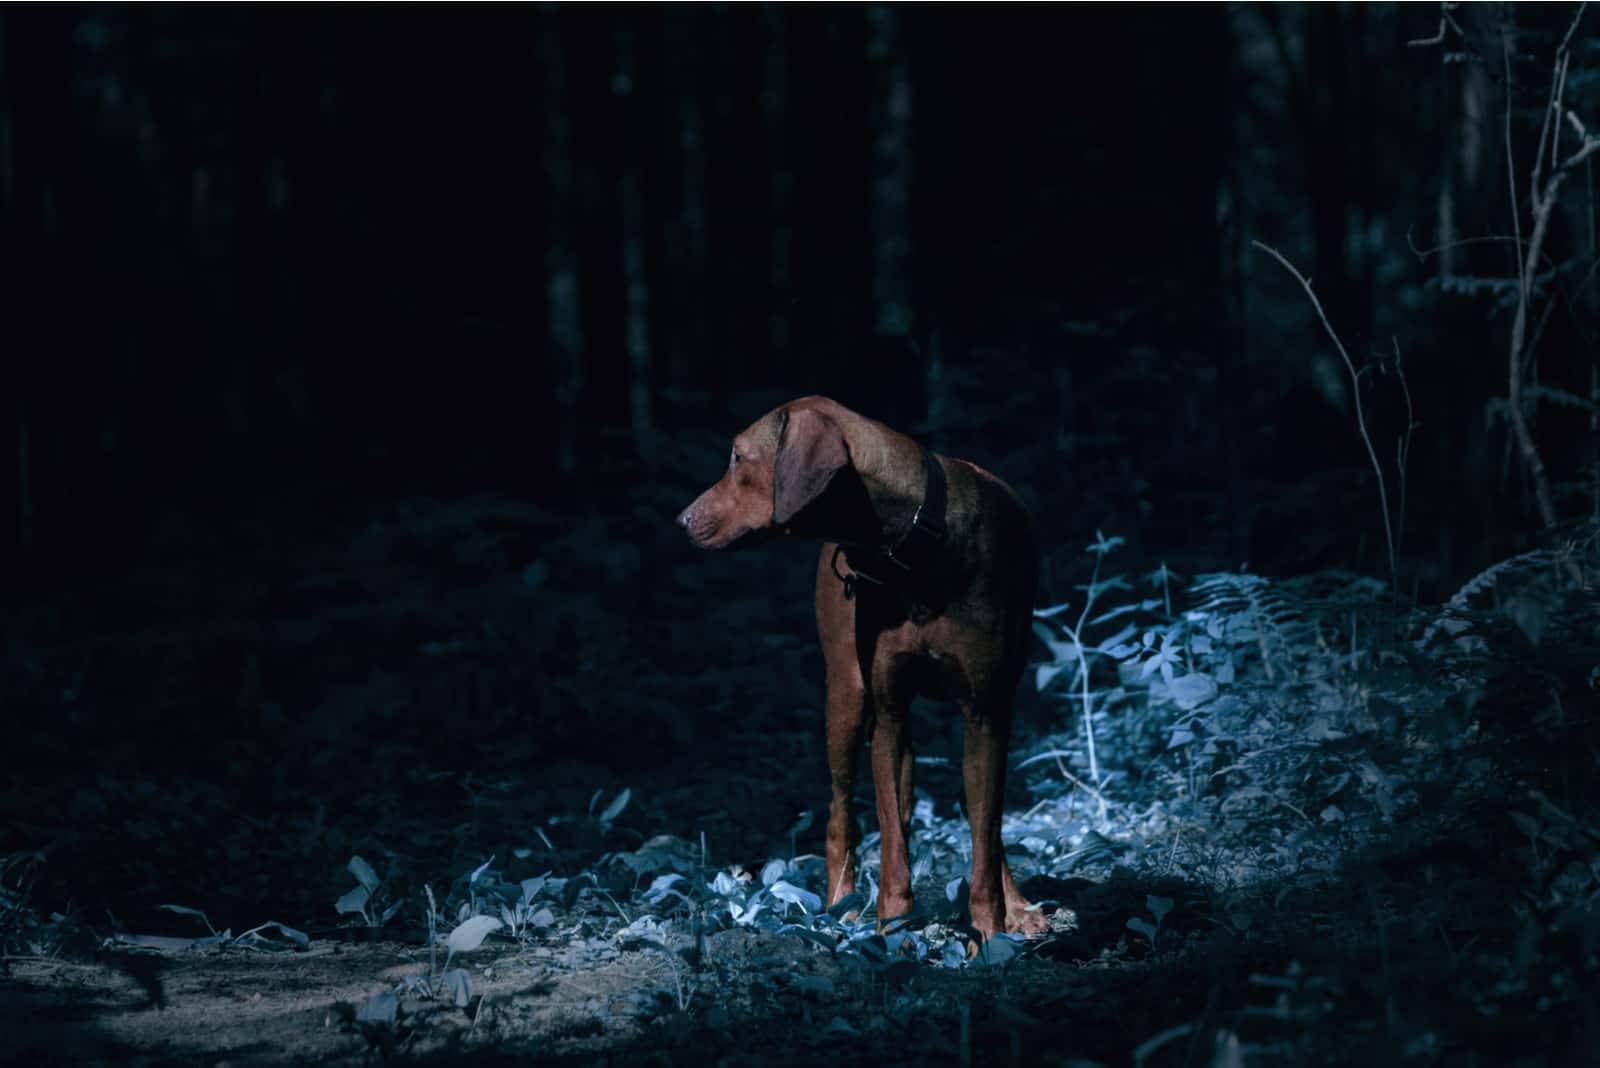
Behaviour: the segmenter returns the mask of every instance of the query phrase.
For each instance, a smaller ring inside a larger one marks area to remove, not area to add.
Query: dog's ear
[[[798,512],[822,493],[837,472],[851,462],[842,432],[835,423],[812,409],[785,410],[781,413],[776,458],[773,475],[773,523],[779,525],[789,522]]]

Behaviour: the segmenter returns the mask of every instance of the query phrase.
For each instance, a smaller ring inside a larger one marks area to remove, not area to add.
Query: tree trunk
[[[75,14],[61,7],[8,8],[4,37],[6,94],[10,109],[10,241],[1,260],[9,264],[6,295],[12,303],[6,320],[16,398],[10,414],[15,420],[17,533],[22,565],[29,568],[41,553],[59,551],[76,533],[68,508],[66,424],[72,409],[71,390],[84,381],[78,319],[66,314],[66,302],[74,297],[68,248],[77,164],[72,154],[76,134],[70,96],[70,58]]]
[[[1305,130],[1310,173],[1311,212],[1315,246],[1315,265],[1313,274],[1331,317],[1354,339],[1365,339],[1370,325],[1358,319],[1350,268],[1348,215],[1350,204],[1348,119],[1350,97],[1347,73],[1347,30],[1345,13],[1333,4],[1312,8],[1306,34],[1308,103],[1314,124]]]
[[[670,227],[668,248],[675,251],[673,272],[683,346],[703,362],[708,344],[705,294],[708,262],[707,207],[707,160],[704,111],[695,57],[700,53],[700,12],[680,10],[668,13],[669,40],[667,57],[670,105],[669,128],[676,128],[680,189],[677,217]],[[721,360],[708,362],[720,371],[723,365]]]
[[[14,489],[16,546],[21,563],[25,567],[31,555],[33,542],[30,444],[28,415],[21,360],[14,356],[8,377],[14,396],[14,434],[16,483]],[[18,245],[17,181],[10,99],[18,89],[12,62],[4,49],[0,51],[0,82],[8,91],[0,95],[0,247],[16,249]],[[15,323],[21,308],[20,280],[17,265],[17,255],[0,257],[0,312],[7,323]],[[0,40],[9,38],[11,31],[0,15]]]
[[[878,337],[909,337],[912,333],[915,319],[910,280],[910,205],[912,154],[913,87],[905,50],[899,9],[889,4],[870,4],[865,11],[868,25],[868,54],[874,89],[872,144],[872,296],[874,328]]]
[[[544,273],[548,328],[548,361],[552,371],[558,407],[557,468],[563,480],[573,475],[577,465],[577,410],[584,383],[583,326],[574,222],[575,188],[566,69],[558,4],[542,3],[538,11],[537,58],[544,75],[543,157],[547,216]]]
[[[22,564],[25,568],[33,555],[35,547],[35,520],[32,478],[31,429],[21,372],[14,374],[16,385],[16,399],[15,404],[19,551]]]
[[[762,118],[767,140],[770,244],[768,264],[769,311],[767,329],[769,365],[781,366],[790,351],[792,340],[791,316],[793,236],[791,222],[793,179],[788,157],[788,62],[784,7],[767,3],[760,8],[763,46]]]
[[[635,63],[633,28],[624,16],[618,18],[615,33],[615,68],[612,83],[619,109],[622,227],[622,263],[625,292],[624,346],[627,354],[630,380],[629,403],[633,442],[637,455],[648,464],[654,462],[656,438],[652,399],[652,374],[649,329],[649,289],[644,256],[644,225],[638,153],[641,132],[634,103]]]
[[[285,117],[285,142],[289,194],[287,223],[292,236],[302,335],[308,344],[323,351],[334,351],[331,294],[337,273],[331,236],[333,220],[329,141],[323,109],[324,70],[321,59],[322,29],[317,14],[267,19],[270,46],[281,69]],[[293,345],[274,355],[274,386],[292,424],[308,424],[314,420],[312,362],[305,345]]]
[[[263,334],[272,326],[267,310],[271,286],[268,166],[265,105],[262,89],[262,48],[254,41],[259,32],[259,18],[247,9],[245,19],[251,42],[245,46],[238,72],[238,205],[235,221],[237,306],[242,326],[230,354],[231,366],[223,400],[224,425],[229,434],[242,435],[250,431],[254,422],[260,353],[268,351]]]

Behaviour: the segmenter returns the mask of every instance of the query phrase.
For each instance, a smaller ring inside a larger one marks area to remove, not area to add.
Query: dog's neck
[[[883,543],[892,543],[908,530],[917,511],[924,501],[926,489],[926,477],[922,466],[919,462],[914,469],[915,475],[908,477],[903,466],[892,466],[887,470],[862,475],[861,479],[878,525],[878,532]]]
[[[841,470],[818,499],[801,511],[786,529],[790,534],[876,549],[892,544],[908,530],[926,492],[926,476],[920,463],[916,466],[914,479],[903,472],[904,465],[887,465],[863,470],[858,460],[854,465]]]
[[[918,463],[915,478],[909,478],[902,467],[895,467],[893,478],[867,481],[867,492],[886,544],[892,544],[906,535],[916,523],[926,535],[930,521],[936,529],[936,540],[944,538],[944,520],[949,503],[949,490],[938,460],[931,452],[922,452],[922,462]]]

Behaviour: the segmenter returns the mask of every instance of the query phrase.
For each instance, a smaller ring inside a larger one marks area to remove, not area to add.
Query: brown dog
[[[965,716],[963,775],[972,839],[970,921],[986,939],[1000,932],[1035,936],[1049,926],[1018,891],[1002,850],[1001,815],[1012,697],[1022,668],[1036,585],[1038,554],[1031,518],[1014,492],[995,476],[968,462],[936,456],[909,438],[825,398],[809,396],[773,410],[736,437],[726,475],[676,517],[697,547],[719,550],[775,531],[824,539],[815,592],[816,616],[826,662],[826,734],[832,789],[826,851],[829,906],[854,890],[858,833],[851,812],[856,759],[863,732],[870,731],[872,770],[881,837],[879,925],[913,907],[908,840],[913,801],[913,758],[907,727],[909,704],[915,694],[954,701]]]

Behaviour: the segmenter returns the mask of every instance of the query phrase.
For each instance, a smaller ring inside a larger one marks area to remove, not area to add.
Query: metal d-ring
[[[844,588],[844,596],[847,601],[853,600],[857,585],[863,581],[874,584],[881,584],[881,580],[854,568],[848,576],[840,571],[839,562],[840,557],[845,554],[845,546],[841,544],[836,546],[835,552],[832,557],[830,566],[834,574],[841,582]],[[848,556],[845,563],[849,565]]]

